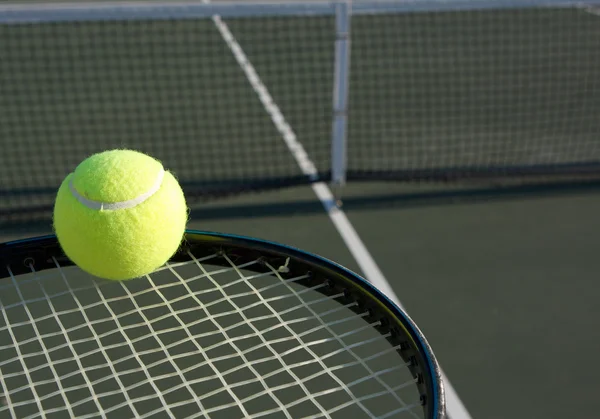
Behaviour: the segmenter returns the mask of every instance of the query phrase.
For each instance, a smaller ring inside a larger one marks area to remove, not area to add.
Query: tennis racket
[[[64,255],[54,235],[0,244],[0,417],[29,418],[259,418],[445,418],[445,401],[440,369],[426,339],[411,318],[366,281],[345,268],[323,258],[290,247],[251,238],[187,230],[181,249],[163,268],[145,277],[121,282],[100,280],[81,271]]]

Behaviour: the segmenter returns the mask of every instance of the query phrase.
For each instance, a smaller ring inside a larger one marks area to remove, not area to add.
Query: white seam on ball
[[[112,203],[107,203],[90,200],[83,196],[78,192],[73,184],[74,174],[69,181],[69,187],[74,197],[83,205],[94,210],[113,210],[130,209],[144,202],[157,192],[161,187],[165,172],[162,167],[158,175],[156,181],[148,191],[132,199],[124,201]]]

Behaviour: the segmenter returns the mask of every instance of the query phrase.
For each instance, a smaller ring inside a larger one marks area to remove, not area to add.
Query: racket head
[[[360,414],[366,417],[411,417],[446,418],[444,389],[440,367],[426,338],[411,317],[362,277],[333,261],[293,247],[259,239],[228,234],[187,230],[181,247],[164,268],[144,278],[121,282],[99,280],[84,273],[64,255],[54,235],[0,244],[0,343],[0,371],[0,389],[4,394],[0,409],[15,414],[25,403],[25,386],[35,390],[29,399],[31,417],[44,410],[62,411],[47,400],[67,408],[75,392],[87,388],[90,394],[73,403],[71,409],[80,409],[82,417],[93,411],[112,411],[96,399],[113,395],[116,390],[134,393],[135,384],[124,384],[123,380],[103,393],[95,389],[104,384],[104,378],[90,378],[94,369],[79,365],[89,377],[77,384],[60,383],[71,373],[58,371],[63,358],[71,362],[101,353],[104,359],[100,364],[105,374],[119,375],[118,365],[127,364],[124,374],[141,373],[154,388],[142,396],[128,396],[122,407],[136,416],[147,417],[162,413],[179,418],[179,406],[183,418],[197,407],[198,415],[234,417],[242,403],[241,415],[245,417],[270,417],[284,411],[284,417],[336,417]],[[183,383],[195,364],[212,367],[203,371],[223,376],[217,385],[229,386],[228,376],[237,366],[224,367],[226,372],[207,361],[213,354],[189,355],[186,369],[178,364],[186,357],[171,353],[177,346],[170,342],[198,341],[209,336],[182,325],[187,333],[163,342],[168,326],[157,326],[164,318],[189,319],[188,313],[202,314],[218,327],[211,336],[224,336],[224,340],[195,347],[194,352],[213,347],[218,354],[234,347],[232,358],[242,358],[255,376],[238,381],[257,384],[253,394],[266,394],[277,403],[268,409],[257,412],[251,396],[236,396],[241,384],[233,383],[217,406],[204,401],[203,396],[208,392],[218,393],[218,387],[211,388],[199,377]],[[283,375],[292,375],[302,386],[293,397],[315,405],[300,414],[295,402],[278,395],[277,391],[290,390],[291,383],[268,384],[269,373],[261,377],[257,366],[277,357]],[[243,348],[231,331],[244,322],[254,329],[249,333],[262,338],[262,355],[252,361],[248,356],[255,347]],[[160,388],[160,379],[180,378],[172,387],[187,391],[191,403],[165,401],[171,392]],[[151,371],[161,360],[146,361],[139,358],[156,352],[166,357],[171,369],[154,377]],[[302,378],[294,372],[297,366],[318,365],[324,370]],[[159,296],[169,313],[147,314],[162,307],[156,302],[138,303],[138,297]],[[133,405],[150,397],[159,398],[158,407],[148,411]],[[219,324],[233,304],[236,309],[237,324]],[[311,394],[309,381],[330,381],[329,388],[316,390]],[[111,358],[109,350],[129,346],[130,355]],[[150,331],[139,337],[128,336],[143,324],[148,322]],[[326,363],[345,352],[354,356],[331,366]],[[286,347],[279,352],[271,342],[291,342],[300,349]],[[397,383],[394,379],[400,367],[411,379]],[[285,338],[263,338],[276,329],[285,331]],[[338,347],[318,352],[320,342],[337,343]],[[268,318],[279,323],[258,330],[256,325]],[[38,384],[48,386],[52,381],[61,385],[53,390],[36,390]],[[307,353],[309,358],[283,362],[282,358]],[[254,307],[268,307],[268,313],[248,314]],[[105,322],[109,322],[116,331],[94,329]],[[11,384],[9,380],[19,374],[27,376],[18,384]],[[38,383],[33,375],[42,370],[48,375]],[[94,348],[78,349],[87,340],[96,342]],[[85,339],[72,337],[80,331],[90,329]],[[177,305],[189,299],[186,293],[195,298],[189,307]],[[150,345],[135,353],[146,338],[154,341]],[[412,391],[409,401],[403,400],[405,387]],[[294,329],[317,319],[317,326]],[[342,371],[362,368],[342,379]],[[142,313],[132,325],[125,319]],[[85,314],[98,310],[98,321]],[[50,307],[36,316],[36,306]],[[81,319],[68,325],[65,316]],[[245,306],[240,306],[236,301],[251,298]],[[339,325],[351,323],[352,329],[339,329]],[[49,342],[53,335],[62,336],[56,343]],[[104,343],[105,339],[116,339],[117,343]],[[326,336],[313,335],[327,329]],[[30,329],[20,337],[20,328]],[[369,365],[372,360],[379,362],[375,368]],[[219,282],[217,276],[230,274]],[[218,307],[224,300],[228,308]],[[335,399],[338,406],[327,405]],[[261,302],[253,302],[256,294]],[[376,410],[386,404],[385,411]],[[111,362],[116,366],[109,372]],[[220,298],[211,300],[214,293]]]

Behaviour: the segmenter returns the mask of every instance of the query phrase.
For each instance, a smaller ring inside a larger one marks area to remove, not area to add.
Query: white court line
[[[218,16],[213,16],[213,20],[222,37],[227,44],[270,117],[275,126],[282,136],[286,144],[303,173],[312,180],[318,180],[318,171],[290,126],[259,76],[225,22]],[[312,184],[312,188],[324,207],[336,228],[368,280],[401,308],[403,307],[386,279],[346,215],[335,203],[335,199],[328,185],[321,181]],[[452,419],[471,419],[471,417],[447,378],[442,371],[445,387],[448,416]],[[210,0],[203,0],[204,3],[210,3]]]

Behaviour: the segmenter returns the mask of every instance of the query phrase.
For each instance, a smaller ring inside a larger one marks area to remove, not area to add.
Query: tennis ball
[[[57,238],[65,254],[84,271],[101,278],[116,280],[132,279],[152,272],[164,264],[177,250],[183,238],[188,214],[186,202],[182,189],[173,175],[164,169],[159,161],[143,153],[131,150],[110,150],[90,156],[79,164],[74,171],[65,178],[58,191],[54,205],[53,222]]]

